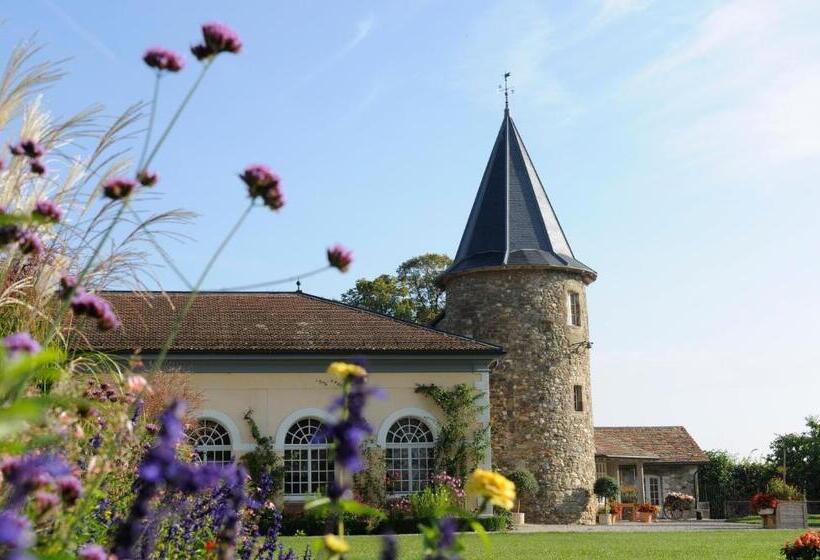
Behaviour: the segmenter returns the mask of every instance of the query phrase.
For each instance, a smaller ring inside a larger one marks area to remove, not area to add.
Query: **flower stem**
[[[245,220],[255,205],[253,199],[251,202],[222,241],[211,257],[197,280],[190,293],[181,312],[176,317],[168,337],[164,343],[162,348],[153,366],[153,371],[158,372],[163,364],[167,355],[177,336],[184,320],[190,310],[202,284],[218,258],[238,231]]]
[[[160,85],[161,73],[158,69],[155,79],[148,125],[145,135],[145,139],[137,168],[137,172],[142,171],[145,160],[148,150],[155,120]]]
[[[147,158],[143,163],[143,168],[148,168],[161,147],[197,89],[202,81],[208,70],[213,62],[213,58],[207,61],[203,64],[202,69],[198,77],[188,92],[161,135],[159,139]]]

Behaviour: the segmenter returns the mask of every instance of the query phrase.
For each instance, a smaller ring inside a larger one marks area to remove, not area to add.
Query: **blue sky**
[[[801,429],[805,415],[820,413],[820,263],[820,131],[820,4],[809,1],[653,2],[649,0],[401,2],[241,2],[36,0],[6,6],[2,48],[36,32],[49,58],[70,57],[68,77],[44,98],[56,115],[66,115],[96,101],[104,103],[112,114],[150,95],[151,75],[139,60],[144,47],[156,45],[187,51],[203,21],[221,20],[238,30],[246,45],[242,55],[220,57],[157,161],[164,196],[149,205],[154,210],[184,206],[200,215],[185,231],[192,240],[167,247],[181,268],[197,272],[247,201],[235,175],[249,162],[267,162],[281,173],[289,205],[278,215],[256,211],[211,275],[207,287],[245,284],[298,273],[322,265],[324,248],[337,240],[354,249],[357,263],[347,275],[330,273],[304,281],[306,291],[335,298],[358,278],[391,271],[405,258],[427,251],[454,253],[501,118],[503,102],[496,89],[503,72],[512,71],[512,112],[577,256],[600,272],[589,290],[595,420],[598,425],[685,424],[705,448],[725,448],[742,455],[764,448],[775,433]],[[188,70],[164,80],[159,119],[163,123],[196,74],[190,55]],[[182,287],[169,272],[158,272],[166,289]]]

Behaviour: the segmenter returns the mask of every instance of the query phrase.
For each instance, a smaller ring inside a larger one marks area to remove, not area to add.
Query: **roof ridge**
[[[373,315],[406,325],[412,327],[418,328],[438,334],[461,340],[477,343],[492,348],[503,350],[502,347],[491,343],[468,337],[447,331],[433,328],[422,324],[392,316],[382,313],[359,307],[339,301],[299,291],[296,295],[317,300],[347,308],[360,313]]]

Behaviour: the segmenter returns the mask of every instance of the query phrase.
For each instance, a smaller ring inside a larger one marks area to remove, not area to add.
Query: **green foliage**
[[[532,472],[525,468],[518,468],[506,477],[516,485],[516,491],[519,496],[524,495],[532,496],[539,490],[539,484],[536,478]]]
[[[779,500],[786,501],[801,501],[805,498],[802,492],[794,486],[787,483],[781,478],[774,478],[767,484],[767,491]]]
[[[354,494],[364,503],[374,507],[383,508],[387,501],[385,480],[386,476],[386,467],[383,450],[371,439],[365,442],[362,451],[362,455],[366,468],[353,475],[353,486]]]
[[[449,388],[442,388],[434,384],[429,385],[417,385],[415,391],[428,397],[443,411],[446,419],[442,426],[436,443],[435,464],[437,470],[464,479],[473,471],[484,457],[489,447],[489,426],[477,426],[478,415],[486,408],[482,403],[485,396],[483,392],[467,384],[459,384]]]
[[[614,500],[617,498],[619,491],[618,483],[611,477],[607,476],[602,476],[595,481],[593,491],[597,496],[603,497],[608,501]]]
[[[738,460],[726,451],[720,450],[706,451],[708,462],[700,468],[699,477],[702,497],[709,501],[712,518],[722,518],[726,516],[725,502],[733,500],[746,501],[755,493],[765,490],[766,482],[771,476],[774,469],[769,465],[747,459]]]
[[[457,505],[454,503],[452,493],[449,489],[442,487],[427,486],[423,491],[409,495],[412,515],[417,519],[427,522],[442,517],[450,510]]]
[[[244,416],[253,437],[257,445],[255,449],[244,454],[241,459],[254,483],[258,487],[267,486],[270,490],[265,498],[273,500],[279,497],[283,489],[284,475],[284,467],[281,459],[275,451],[273,437],[262,435],[253,417],[253,412],[250,408]]]
[[[807,417],[806,422],[806,430],[800,433],[787,434],[777,437],[770,445],[770,454],[767,459],[768,463],[777,468],[781,475],[785,452],[786,471],[785,477],[788,482],[804,490],[808,500],[820,500],[820,417]]]
[[[383,274],[371,280],[362,278],[356,281],[355,287],[342,294],[341,299],[344,303],[399,318],[424,324],[431,323],[444,309],[444,292],[436,283],[436,278],[453,262],[447,255],[429,253],[412,258],[401,264],[397,269],[395,275]]]

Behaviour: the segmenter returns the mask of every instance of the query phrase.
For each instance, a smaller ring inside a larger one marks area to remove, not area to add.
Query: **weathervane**
[[[515,91],[513,88],[509,87],[508,80],[511,75],[510,71],[504,74],[504,84],[503,86],[499,84],[498,88],[499,92],[503,91],[505,98],[505,110],[509,110],[509,95],[515,93]]]

